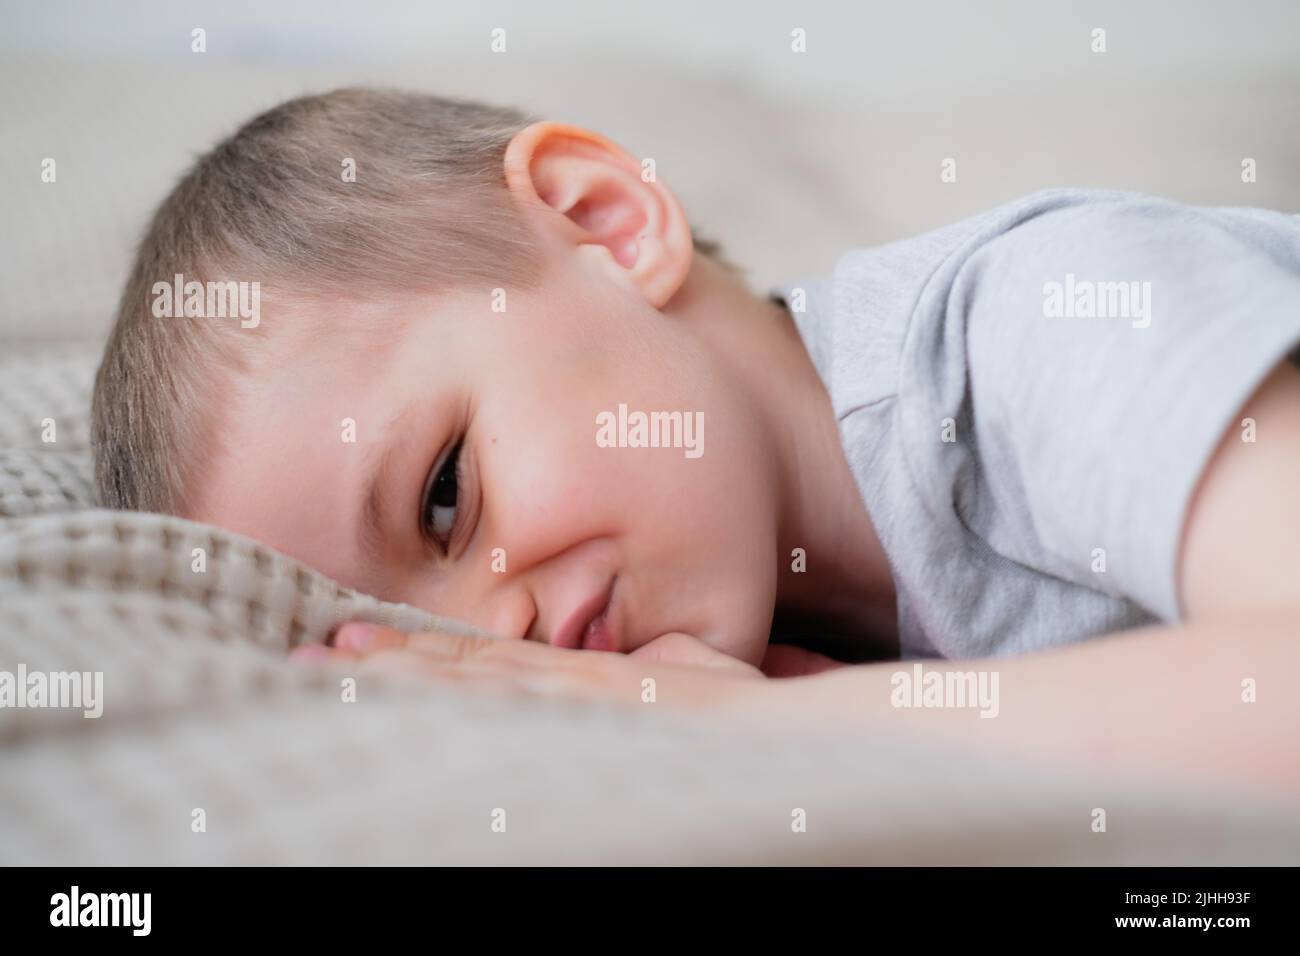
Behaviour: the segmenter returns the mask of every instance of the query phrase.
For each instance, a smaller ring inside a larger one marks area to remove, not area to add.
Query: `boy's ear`
[[[505,172],[510,192],[523,209],[538,216],[541,227],[582,254],[589,255],[617,281],[632,284],[654,308],[662,308],[684,283],[693,257],[693,241],[687,220],[673,193],[656,181],[644,181],[640,162],[612,142],[592,131],[545,120],[531,125],[515,134],[506,151]]]

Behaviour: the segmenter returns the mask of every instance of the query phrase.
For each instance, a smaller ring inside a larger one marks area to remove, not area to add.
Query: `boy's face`
[[[766,647],[777,585],[776,477],[757,415],[747,406],[729,368],[690,323],[668,316],[576,255],[552,264],[535,292],[509,290],[505,312],[495,311],[490,289],[388,304],[328,303],[321,312],[266,318],[267,339],[254,353],[252,370],[233,382],[219,455],[203,475],[197,507],[188,515],[257,538],[359,590],[467,621],[501,636],[628,652],[668,632],[685,632],[734,657],[758,664]],[[601,447],[597,417],[622,405],[632,412],[673,412],[704,425],[693,451],[683,447]]]

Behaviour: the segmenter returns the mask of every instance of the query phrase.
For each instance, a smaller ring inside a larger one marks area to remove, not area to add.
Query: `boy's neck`
[[[778,522],[778,560],[777,627],[794,631],[827,626],[853,638],[881,643],[877,650],[891,651],[897,643],[896,597],[888,562],[844,454],[830,398],[787,309],[778,302],[753,294],[739,277],[706,256],[697,256],[687,280],[664,313],[692,324],[704,342],[725,362],[767,424],[768,448],[775,484],[773,500]],[[794,549],[802,549],[802,565]]]

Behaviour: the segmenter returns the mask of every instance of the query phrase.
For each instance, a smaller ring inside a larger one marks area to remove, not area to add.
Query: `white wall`
[[[1084,3],[1044,0],[809,0],[805,2],[669,0],[637,3],[620,0],[499,0],[495,2],[418,2],[414,0],[230,0],[226,2],[63,0],[3,0],[0,56],[21,52],[89,57],[188,57],[189,29],[200,25],[208,31],[209,55],[253,62],[337,63],[418,59],[486,47],[490,28],[505,27],[512,55],[543,63],[598,53],[677,59],[741,77],[772,90],[831,92],[872,100],[910,89],[948,86],[955,89],[1041,82],[1046,76],[1099,66],[1089,55],[1089,32],[1096,26],[1108,29],[1107,70],[1197,76],[1213,71],[1291,69],[1300,64],[1300,2],[1290,0],[1104,0]],[[789,56],[789,31],[797,25],[808,30],[809,56]]]
[[[505,103],[600,130],[640,157],[651,156],[695,224],[749,271],[755,285],[826,272],[844,249],[916,234],[1043,187],[1070,185],[1130,189],[1203,204],[1254,205],[1300,213],[1300,0],[1154,0],[1077,4],[1048,0],[927,0],[923,2],[571,2],[420,3],[127,0],[0,0],[0,335],[66,337],[106,328],[132,252],[149,214],[193,158],[260,110],[293,95],[351,84],[383,84]],[[796,25],[808,31],[808,53],[793,56],[788,35]],[[951,156],[961,164],[957,183],[940,182],[940,162]],[[507,29],[508,55],[490,53],[489,30]],[[43,158],[58,157],[58,186],[40,181]],[[207,30],[208,53],[190,54],[190,30]],[[1090,52],[1091,30],[1107,29],[1106,55]],[[1258,182],[1242,183],[1243,156],[1258,162]]]

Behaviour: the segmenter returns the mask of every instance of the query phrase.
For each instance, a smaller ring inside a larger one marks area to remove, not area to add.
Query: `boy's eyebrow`
[[[367,564],[375,563],[383,544],[383,518],[386,512],[387,491],[391,484],[390,477],[395,459],[403,444],[396,436],[391,440],[386,440],[411,414],[415,405],[408,404],[388,423],[383,432],[384,448],[369,483],[361,513],[357,538],[359,549]]]

